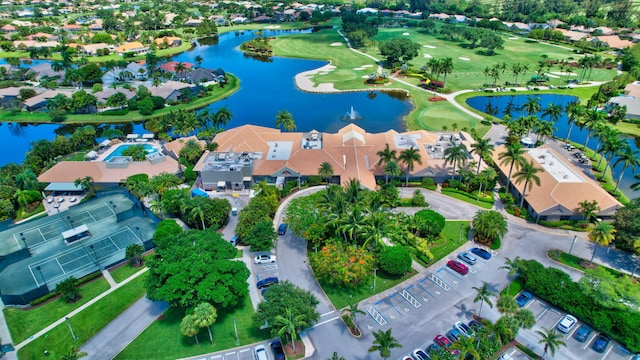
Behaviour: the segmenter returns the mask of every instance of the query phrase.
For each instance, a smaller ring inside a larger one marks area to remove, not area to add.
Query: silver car
[[[470,265],[475,265],[477,261],[477,258],[467,252],[462,252],[457,255],[458,259],[462,260],[463,261]]]

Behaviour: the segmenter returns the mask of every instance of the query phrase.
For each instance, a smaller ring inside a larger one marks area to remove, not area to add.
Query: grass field
[[[42,359],[45,350],[49,352],[51,360],[60,358],[73,346],[79,347],[93,336],[111,321],[146,293],[143,286],[146,275],[138,277],[97,302],[70,319],[71,325],[78,339],[74,342],[66,323],[62,323],[45,335],[40,337],[18,351],[18,356],[21,360]]]
[[[254,311],[248,294],[238,307],[224,311],[218,310],[217,322],[211,327],[214,342],[214,346],[209,342],[207,330],[203,329],[198,333],[199,346],[193,338],[183,336],[179,329],[180,323],[185,314],[184,309],[172,307],[165,312],[163,317],[155,321],[126,348],[118,355],[115,359],[177,359],[237,347],[233,321],[236,320],[240,345],[250,344],[270,338],[269,332],[256,329],[252,324],[252,318]]]
[[[14,343],[20,343],[29,337],[45,327],[109,289],[108,281],[101,277],[79,288],[82,298],[74,303],[70,304],[59,298],[27,310],[9,307],[4,308],[4,315],[10,330],[12,339]]]
[[[431,252],[434,256],[434,258],[431,263],[434,263],[445,257],[465,243],[467,240],[469,229],[469,221],[447,221],[441,235],[442,235],[441,240],[429,248]],[[460,242],[458,240],[460,236]]]

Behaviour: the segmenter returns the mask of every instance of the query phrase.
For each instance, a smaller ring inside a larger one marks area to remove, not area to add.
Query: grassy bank
[[[71,325],[78,339],[74,342],[66,323],[60,324],[45,335],[40,337],[19,350],[18,355],[20,359],[41,359],[45,351],[48,351],[50,358],[55,359],[61,358],[73,346],[79,347],[93,336],[137,300],[144,295],[145,291],[143,284],[146,276],[142,275],[133,280],[97,302],[70,319]]]
[[[469,221],[447,221],[441,234],[441,238],[434,243],[430,248],[430,250],[434,258],[431,262],[432,264],[447,256],[457,249],[467,241],[469,229]]]

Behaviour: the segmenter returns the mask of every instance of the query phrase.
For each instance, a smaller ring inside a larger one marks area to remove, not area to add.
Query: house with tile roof
[[[598,36],[593,38],[590,42],[611,48],[621,50],[633,46],[633,42],[629,40],[625,40],[621,39],[616,35],[609,36]]]
[[[451,174],[452,166],[444,166],[444,149],[455,144],[463,144],[468,148],[473,141],[467,133],[433,133],[422,130],[399,133],[393,129],[383,133],[370,134],[355,124],[348,124],[335,133],[324,133],[313,130],[309,132],[282,132],[276,129],[252,125],[245,125],[219,133],[213,140],[219,145],[216,152],[205,152],[193,169],[200,174],[200,183],[203,189],[210,190],[222,187],[236,189],[250,186],[254,182],[266,179],[269,183],[282,184],[289,180],[305,179],[318,174],[318,168],[321,163],[328,162],[334,169],[333,183],[342,183],[351,179],[358,179],[364,188],[375,189],[378,181],[385,178],[384,168],[379,163],[380,157],[376,154],[389,144],[390,149],[400,152],[412,147],[418,149],[423,164],[416,164],[409,177],[417,179],[428,177],[443,180]]]
[[[527,149],[524,155],[526,162],[533,161],[535,167],[541,170],[536,174],[540,179],[540,185],[533,184],[531,189],[526,191],[524,205],[536,220],[556,221],[561,220],[581,220],[583,216],[580,211],[580,202],[596,200],[600,209],[596,215],[600,218],[607,219],[612,217],[618,208],[624,206],[607,192],[592,178],[585,174],[584,170],[580,168],[577,159],[572,159],[562,155],[547,146],[537,148]],[[500,176],[504,181],[508,181],[506,177],[510,169],[508,164],[502,163],[498,156],[505,151],[505,146],[503,145],[494,150],[492,157],[499,170]],[[521,196],[524,184],[512,183],[512,188],[517,198]]]
[[[161,46],[161,45],[169,47],[177,47],[182,45],[182,41],[179,37],[171,36],[167,36],[165,37],[161,37],[154,40],[155,45],[157,46]]]
[[[145,46],[141,43],[137,41],[133,41],[135,42],[129,42],[121,45],[116,48],[116,52],[120,55],[122,56],[127,53],[140,54],[146,54],[149,50],[149,48]]]

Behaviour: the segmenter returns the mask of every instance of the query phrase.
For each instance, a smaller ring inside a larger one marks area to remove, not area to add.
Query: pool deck
[[[112,145],[105,151],[98,155],[95,159],[90,161],[103,161],[107,158],[118,148],[124,145],[143,145],[147,144],[152,146],[158,149],[158,151],[161,151],[161,147],[158,140],[151,140],[149,141],[128,141]],[[138,139],[141,140],[148,140],[146,139]]]

